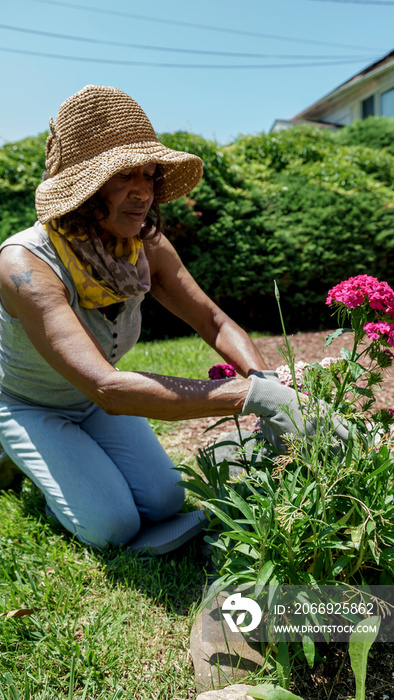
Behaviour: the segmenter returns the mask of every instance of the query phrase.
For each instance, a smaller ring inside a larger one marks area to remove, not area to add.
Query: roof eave
[[[376,77],[389,70],[394,66],[394,52],[390,52],[379,64],[376,68],[370,71],[368,67],[359,73],[340,85],[322,98],[305,109],[292,117],[292,119],[308,118],[309,113],[315,114],[322,106],[326,107],[343,97],[346,93],[350,93],[359,86],[361,82],[367,83],[375,79]]]

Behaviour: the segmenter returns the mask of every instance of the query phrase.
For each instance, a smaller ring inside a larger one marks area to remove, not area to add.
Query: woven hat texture
[[[50,119],[50,131],[46,146],[46,167],[49,177],[40,184],[36,191],[36,207],[38,218],[42,224],[73,210],[92,196],[110,178],[122,169],[139,166],[152,161],[161,165],[162,175],[157,179],[155,187],[155,200],[160,204],[175,200],[191,191],[200,181],[203,171],[202,161],[198,156],[168,148],[160,143],[149,120],[139,105],[128,95],[117,88],[88,85],[61,104],[55,123]]]

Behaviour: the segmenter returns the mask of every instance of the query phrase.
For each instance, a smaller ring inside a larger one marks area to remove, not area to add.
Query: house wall
[[[389,66],[385,66],[376,76],[370,74],[358,76],[354,81],[339,88],[328,96],[294,118],[301,117],[308,120],[322,121],[337,124],[347,125],[363,117],[362,106],[364,100],[374,94],[374,101],[375,115],[379,117],[382,113],[381,95],[394,88],[394,61]],[[394,105],[394,100],[389,103]],[[394,113],[389,115],[394,117]]]

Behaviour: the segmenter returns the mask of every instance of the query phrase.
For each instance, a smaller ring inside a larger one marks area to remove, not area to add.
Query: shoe
[[[208,521],[202,509],[185,513],[179,513],[172,517],[164,521],[156,522],[142,527],[138,534],[128,546],[128,549],[136,552],[147,551],[153,554],[164,554],[173,551],[199,533],[202,529],[208,525]]]

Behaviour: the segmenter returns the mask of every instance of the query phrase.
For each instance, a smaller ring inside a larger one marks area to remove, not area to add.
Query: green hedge
[[[29,137],[18,142],[5,144],[0,150],[0,243],[12,234],[33,224],[36,219],[34,204],[34,191],[41,180],[45,165],[45,144],[48,133],[44,132],[36,137]]]
[[[222,147],[216,143],[185,132],[160,135],[165,145],[198,154],[204,161],[205,178],[191,195],[165,206],[166,231],[190,271],[205,291],[248,330],[279,331],[277,308],[273,293],[273,279],[277,281],[289,331],[328,325],[331,321],[323,301],[329,288],[344,278],[361,273],[377,276],[394,284],[394,195],[392,187],[394,171],[394,153],[393,148],[394,118],[372,118],[335,132],[303,126],[269,135],[241,136],[231,145]],[[45,133],[37,137],[4,146],[0,151],[0,238],[32,223],[34,216],[33,192],[42,175]],[[187,331],[186,327],[168,314],[156,314],[156,303],[150,298],[144,303],[145,323],[145,338],[177,335]]]

